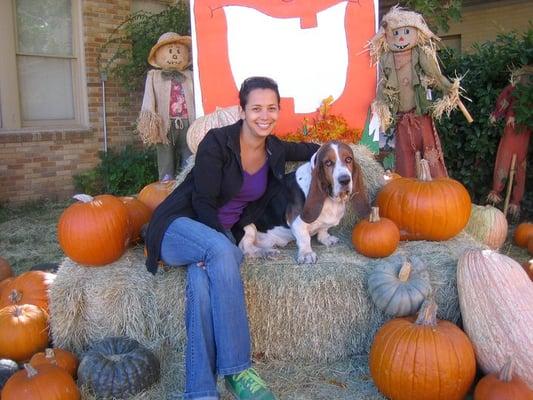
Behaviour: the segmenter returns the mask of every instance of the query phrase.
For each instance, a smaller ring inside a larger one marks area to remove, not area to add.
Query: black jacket
[[[145,239],[147,251],[146,267],[154,275],[157,270],[157,263],[160,258],[160,247],[165,232],[173,220],[179,217],[189,217],[221,232],[225,231],[218,219],[218,209],[237,195],[241,188],[243,179],[243,172],[240,155],[240,132],[242,124],[242,119],[233,125],[210,130],[200,144],[196,155],[194,167],[184,180],[155,210],[151,219]],[[286,161],[308,161],[320,146],[312,143],[296,143],[283,141],[271,134],[266,140],[269,168],[267,188],[263,196],[246,207],[239,220],[231,230],[237,242],[243,237],[243,227],[255,221],[262,213],[270,199],[281,190]]]

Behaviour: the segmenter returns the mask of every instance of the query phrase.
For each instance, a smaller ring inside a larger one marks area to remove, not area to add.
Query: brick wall
[[[533,12],[533,3],[529,0],[510,0],[505,1],[489,1],[484,4],[478,4],[465,7],[462,12],[462,19],[460,23],[451,22],[450,29],[444,36],[449,36],[460,35],[461,41],[461,51],[466,52],[470,51],[473,43],[477,42],[482,43],[490,40],[494,40],[498,34],[511,31],[524,32],[528,29],[530,20],[532,20]]]
[[[131,0],[82,0],[83,47],[85,52],[85,64],[89,126],[81,129],[50,130],[22,129],[10,132],[0,131],[0,202],[10,202],[15,203],[44,198],[55,199],[66,199],[74,193],[72,175],[92,168],[99,162],[98,151],[103,150],[102,94],[98,61],[101,46],[110,34],[131,12]],[[106,106],[108,147],[117,148],[127,143],[140,142],[133,133],[133,127],[140,108],[141,94],[129,95],[110,79],[106,84]]]

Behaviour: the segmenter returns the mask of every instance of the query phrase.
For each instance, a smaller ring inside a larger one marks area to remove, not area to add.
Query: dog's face
[[[368,215],[370,208],[366,189],[361,172],[361,168],[355,160],[353,152],[350,146],[344,143],[335,141],[324,143],[310,161],[313,166],[312,179],[309,193],[305,203],[302,218],[308,223],[314,221],[319,215],[325,200],[328,196],[334,199],[339,199],[343,201],[351,200],[357,212],[360,216],[364,216]]]
[[[314,157],[314,166],[317,170],[317,177],[322,188],[330,197],[346,200],[351,196],[353,188],[353,175],[356,168],[352,150],[348,145],[338,142],[328,142],[320,148]]]

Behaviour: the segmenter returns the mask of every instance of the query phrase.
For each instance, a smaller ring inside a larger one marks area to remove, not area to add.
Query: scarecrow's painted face
[[[190,59],[189,54],[189,50],[187,46],[183,44],[179,43],[170,43],[160,47],[157,51],[155,55],[155,60],[157,64],[164,70],[174,70],[181,71],[185,69],[189,64]]]
[[[388,29],[386,33],[386,39],[390,50],[394,52],[401,52],[412,48],[417,45],[418,37],[418,30],[414,27],[407,26],[394,29]]]

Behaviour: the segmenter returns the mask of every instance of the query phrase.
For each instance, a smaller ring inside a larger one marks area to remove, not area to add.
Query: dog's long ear
[[[361,168],[354,158],[352,173],[353,191],[351,199],[351,203],[352,209],[356,212],[359,219],[363,219],[367,217],[370,213],[371,209],[369,200],[368,193],[363,177]]]
[[[311,223],[315,221],[321,213],[327,194],[327,184],[323,166],[321,162],[316,160],[320,157],[315,153],[311,160],[311,164],[313,167],[309,192],[305,201],[301,217],[304,222]]]

